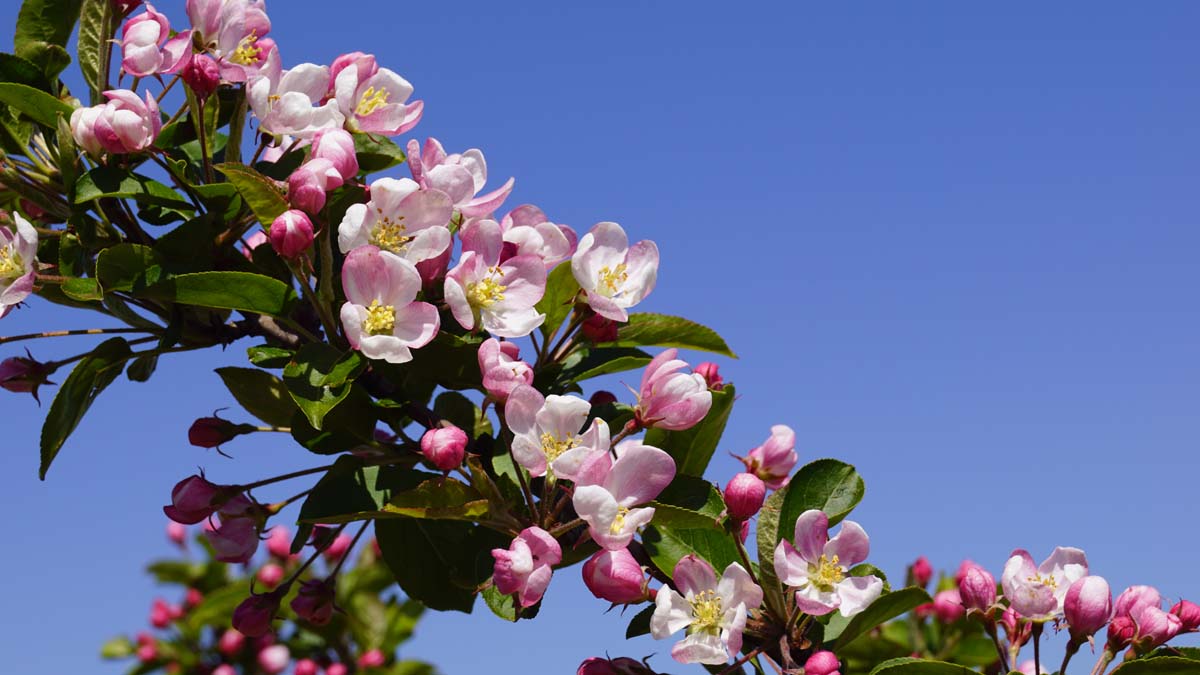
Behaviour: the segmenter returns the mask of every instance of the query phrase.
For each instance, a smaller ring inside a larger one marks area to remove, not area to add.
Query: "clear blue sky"
[[[427,109],[418,135],[436,134],[449,149],[484,148],[495,182],[517,176],[513,205],[529,201],[581,231],[600,220],[617,220],[635,236],[657,239],[663,255],[658,287],[644,308],[689,316],[719,329],[743,359],[720,363],[741,394],[723,450],[745,452],[779,422],[794,427],[803,460],[832,455],[856,464],[867,479],[868,496],[854,516],[872,536],[873,562],[895,576],[918,553],[949,569],[968,556],[998,571],[1011,548],[1026,547],[1040,560],[1057,544],[1080,546],[1111,584],[1155,583],[1169,596],[1200,596],[1195,482],[1200,424],[1199,264],[1200,96],[1195,3],[882,3],[801,7],[801,3],[453,3],[271,1],[269,8],[285,63],[327,62],[344,51],[366,50],[413,82]],[[234,443],[232,462],[186,444],[189,421],[232,403],[211,368],[244,362],[243,344],[218,352],[164,360],[150,384],[119,381],[99,401],[42,484],[36,477],[41,408],[16,394],[3,397],[6,443],[0,458],[0,506],[7,515],[0,584],[6,618],[0,637],[6,673],[118,672],[94,656],[103,638],[143,626],[154,590],[139,565],[166,550],[160,508],[174,482],[202,464],[217,481],[243,481],[277,468],[312,466],[315,459],[285,444]],[[472,673],[485,655],[526,654],[528,672],[567,673],[589,654],[661,654],[654,662],[666,671],[669,643],[623,641],[624,620],[589,598],[574,568],[555,578],[539,621],[512,627],[488,614],[433,616],[422,626],[409,654],[436,659],[448,675]],[[90,318],[37,302],[0,322],[0,334],[90,326]],[[42,359],[80,352],[87,338],[29,344]],[[158,3],[177,25],[186,23],[181,1]],[[724,482],[737,466],[728,458],[715,461],[712,476]],[[0,7],[0,26],[12,26],[18,2]]]

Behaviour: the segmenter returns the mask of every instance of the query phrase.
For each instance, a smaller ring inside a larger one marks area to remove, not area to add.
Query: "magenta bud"
[[[744,521],[754,516],[761,508],[765,500],[766,486],[762,479],[752,474],[742,472],[736,475],[729,481],[725,488],[724,497],[730,517],[738,521]]]
[[[972,610],[986,613],[997,600],[996,583],[993,576],[984,568],[964,560],[964,566],[960,568],[958,586],[961,600],[966,610]]]
[[[819,651],[812,654],[805,663],[804,668],[805,675],[838,675],[839,662],[836,656],[830,651]]]
[[[434,288],[440,289],[448,269],[453,247],[446,248],[442,253],[437,256],[417,262],[415,266],[422,280],[423,287],[427,292]]]
[[[189,588],[185,595],[184,605],[189,609],[196,607],[203,601],[204,597],[202,592],[195,588]]]
[[[1111,592],[1107,580],[1098,576],[1086,576],[1075,581],[1068,589],[1064,602],[1064,613],[1072,638],[1079,640],[1086,639],[1104,627],[1112,616],[1113,609]]]
[[[136,649],[136,657],[143,663],[148,663],[156,661],[158,657],[158,652],[156,644],[143,644]]]
[[[270,531],[267,541],[267,549],[270,554],[278,559],[286,561],[291,557],[291,536],[286,527],[280,526],[275,526]]]
[[[271,245],[282,258],[293,261],[310,248],[314,237],[312,224],[309,218],[303,211],[291,209],[278,216],[271,224],[269,234]]]
[[[594,393],[589,400],[589,405],[596,407],[616,403],[618,399],[613,393],[605,390],[601,390]]]
[[[328,160],[336,170],[343,181],[351,179],[359,172],[359,168],[353,136],[348,132],[340,128],[319,131],[313,138],[311,146],[311,158]]]
[[[53,371],[50,367],[35,360],[27,350],[28,357],[11,357],[0,362],[0,388],[16,393],[30,393],[40,403],[38,388],[44,384],[54,384],[47,379]]]
[[[1181,632],[1195,632],[1200,626],[1200,606],[1187,600],[1182,600],[1171,608],[1170,613],[1178,617],[1181,621]]]
[[[281,566],[272,562],[264,565],[257,571],[256,578],[260,582],[269,588],[273,589],[284,579],[285,571]]]
[[[245,636],[237,630],[231,628],[226,630],[221,636],[218,641],[218,651],[222,654],[228,657],[236,656],[241,650],[245,641]]]
[[[260,668],[268,675],[277,675],[286,670],[290,662],[290,651],[285,645],[279,644],[274,644],[264,648],[257,654],[257,661]]]
[[[463,461],[468,438],[464,431],[455,426],[448,426],[428,430],[422,437],[420,443],[421,451],[425,458],[440,470],[449,471],[459,467]]]
[[[237,606],[232,617],[232,624],[235,629],[247,637],[260,637],[270,632],[273,620],[278,611],[283,597],[287,590],[286,586],[267,593],[253,594]]]
[[[304,164],[290,175],[287,180],[288,186],[287,194],[289,203],[292,207],[308,213],[318,214],[325,205],[327,191],[340,186],[341,178],[337,174],[331,163],[326,160],[314,160]]]
[[[186,547],[187,527],[184,525],[174,521],[169,521],[166,530],[167,536],[170,541],[182,548]]]
[[[1114,652],[1118,652],[1131,644],[1137,633],[1137,627],[1132,618],[1125,616],[1117,616],[1108,624],[1107,637],[1107,643],[1110,650]]]
[[[337,662],[335,662],[326,667],[326,671],[325,675],[347,675],[348,671],[348,667],[344,664]]]
[[[911,566],[911,575],[913,583],[917,586],[923,588],[927,587],[933,575],[933,568],[928,558],[924,556],[920,556]]]
[[[171,520],[184,525],[196,524],[210,517],[221,506],[218,502],[223,487],[212,483],[197,474],[181,480],[172,490],[172,504],[164,507],[164,512]]]
[[[382,651],[378,649],[371,649],[360,655],[357,661],[358,666],[363,669],[370,668],[377,668],[383,666],[386,662],[386,658]]]
[[[933,611],[940,622],[948,624],[953,623],[963,617],[965,611],[959,590],[950,589],[941,591],[935,594],[933,601]]]
[[[339,560],[347,554],[353,542],[353,538],[348,535],[340,534],[324,549],[323,554],[328,562],[335,562]]]
[[[1132,617],[1137,615],[1145,607],[1152,606],[1156,608],[1161,608],[1161,596],[1157,589],[1151,586],[1138,585],[1129,587],[1118,596],[1114,604],[1114,615]]]
[[[1166,643],[1178,634],[1182,628],[1182,621],[1178,616],[1164,611],[1157,607],[1146,607],[1133,617],[1137,628],[1137,635],[1133,643],[1133,647],[1138,654],[1146,654],[1158,646]]]
[[[738,535],[740,540],[742,544],[745,544],[747,540],[749,532],[749,520],[745,520],[741,522],[739,531]]]
[[[317,663],[310,659],[300,659],[296,661],[293,670],[293,675],[319,675],[319,667]]]
[[[596,314],[584,321],[580,328],[580,332],[589,340],[594,343],[600,343],[613,342],[618,339],[618,330],[619,324],[612,320]]]
[[[719,373],[719,369],[718,365],[712,362],[701,362],[692,371],[701,375],[705,380],[709,388],[713,390],[719,390],[723,389],[723,378]]]
[[[624,548],[615,551],[601,550],[590,558],[583,566],[582,573],[585,584],[595,597],[617,604],[627,604],[641,602],[647,599],[647,581],[642,567],[628,550]]]
[[[180,77],[200,100],[205,100],[215,92],[220,83],[220,68],[212,58],[202,54],[196,54],[191,56],[190,60],[179,72]]]
[[[311,580],[303,582],[296,597],[291,601],[291,607],[298,617],[315,625],[325,625],[330,621],[334,608],[334,579],[323,580]]]
[[[201,418],[194,421],[188,432],[189,443],[197,447],[208,448],[218,447],[238,436],[255,430],[252,425],[236,424],[214,416]]]
[[[612,659],[597,657],[592,657],[582,662],[577,671],[576,675],[655,675],[654,671],[647,667],[644,663],[628,657],[620,657]]]
[[[171,606],[164,600],[160,598],[155,598],[152,604],[151,611],[149,617],[149,622],[153,627],[161,629],[168,627],[173,619],[173,614]]]

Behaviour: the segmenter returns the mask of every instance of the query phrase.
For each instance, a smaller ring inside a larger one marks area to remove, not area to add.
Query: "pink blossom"
[[[162,598],[155,598],[152,604],[151,611],[149,617],[149,622],[154,628],[164,629],[168,627],[174,618],[174,608]]]
[[[949,624],[954,622],[963,617],[965,610],[959,591],[955,589],[950,589],[937,592],[933,599],[933,610],[939,621]]]
[[[1115,616],[1110,622],[1108,626],[1106,640],[1108,648],[1112,651],[1117,652],[1129,646],[1137,634],[1137,626],[1131,617],[1127,616]]]
[[[654,671],[643,663],[628,657],[620,657],[612,659],[597,657],[591,657],[582,662],[577,670],[576,675],[656,675]]]
[[[348,671],[348,667],[344,663],[335,662],[326,667],[325,675],[347,675]]]
[[[1088,570],[1086,556],[1082,550],[1076,548],[1059,547],[1039,566],[1035,566],[1032,557],[1025,550],[1016,550],[1005,565],[1001,579],[1005,597],[1013,608],[1024,617],[1035,622],[1045,621],[1062,614],[1065,597],[1070,585],[1087,574]]]
[[[753,474],[745,473],[739,473],[732,478],[725,487],[724,498],[730,517],[736,520],[743,521],[753,517],[762,507],[765,498],[766,488],[762,480]]]
[[[958,584],[960,595],[964,605],[968,610],[986,613],[997,600],[996,583],[993,576],[982,567],[970,562],[970,566],[960,570]]]
[[[541,209],[533,205],[525,204],[515,208],[503,217],[499,223],[502,232],[506,250],[511,248],[511,256],[532,254],[542,259],[548,271],[572,256],[576,249],[578,238],[574,230],[567,226],[550,222]]]
[[[261,567],[256,574],[256,579],[268,588],[274,588],[285,578],[285,571],[278,563],[270,562]]]
[[[1005,632],[1007,639],[1011,644],[1022,645],[1026,644],[1032,636],[1032,623],[1027,620],[1018,612],[1010,606],[1004,609],[999,622]]]
[[[795,432],[787,425],[774,425],[768,438],[763,444],[750,451],[746,457],[741,459],[748,472],[758,475],[770,489],[779,490],[788,484],[791,472],[798,460],[798,456],[794,449],[795,443]]]
[[[290,606],[299,618],[318,626],[327,624],[331,619],[335,608],[334,601],[335,593],[334,580],[330,578],[325,580],[314,579],[303,582],[296,596],[291,602]]]
[[[452,216],[452,205],[448,196],[440,191],[422,189],[412,180],[383,178],[370,183],[370,200],[364,204],[354,204],[350,206],[338,227],[338,241],[340,250],[345,254],[361,246],[371,245],[414,263],[435,258],[452,246],[452,236],[447,226]]]
[[[264,648],[257,654],[257,662],[260,668],[268,675],[277,675],[287,669],[290,662],[290,651],[285,645],[279,644],[274,644]]]
[[[422,282],[412,262],[383,252],[373,246],[363,246],[354,250],[346,257],[342,271],[342,279],[347,301],[341,308],[340,317],[348,342],[366,357],[396,363],[403,363],[412,360],[411,350],[428,344],[439,331],[440,321],[437,310],[432,304],[414,301]]]
[[[1072,638],[1079,640],[1088,638],[1107,624],[1112,615],[1112,596],[1107,581],[1101,576],[1085,576],[1071,585],[1064,599],[1064,616],[1069,626]]]
[[[438,140],[430,136],[423,147],[414,139],[409,141],[407,160],[414,179],[425,188],[437,189],[449,195],[457,210],[465,217],[488,216],[500,206],[512,190],[514,179],[510,178],[503,186],[482,196],[476,196],[485,186],[487,178],[487,167],[482,151],[472,148],[460,154],[447,154]]]
[[[162,127],[162,123],[156,99],[147,90],[144,101],[130,90],[112,90],[103,92],[108,102],[89,108],[78,108],[71,115],[70,126],[77,145],[93,156],[98,156],[102,150],[118,155],[139,152],[148,148],[152,145]]]
[[[1200,625],[1200,606],[1187,600],[1181,600],[1171,608],[1170,613],[1180,618],[1181,622],[1181,632],[1196,632]]]
[[[242,253],[247,259],[253,261],[253,250],[265,243],[269,243],[269,238],[266,232],[262,230],[257,230],[245,238]]]
[[[640,387],[638,404],[635,410],[636,419],[644,426],[676,431],[689,429],[703,419],[711,407],[712,395],[703,377],[699,374],[679,372],[689,366],[686,362],[676,358],[677,350],[672,347],[653,358],[644,371]]]
[[[468,439],[466,433],[458,427],[452,425],[447,427],[440,427],[426,431],[420,442],[421,452],[429,462],[442,471],[450,471],[462,464]]]
[[[532,476],[541,476],[549,472],[560,478],[575,480],[578,472],[586,460],[597,453],[608,453],[610,438],[607,422],[596,417],[586,432],[581,432],[591,410],[590,403],[576,396],[544,396],[530,385],[518,384],[509,394],[504,409],[506,424],[513,433],[512,452],[517,463],[529,470]]]
[[[312,140],[310,159],[321,159],[329,161],[343,181],[351,180],[358,174],[359,168],[354,140],[351,134],[342,129],[331,129],[316,133]]]
[[[163,507],[164,512],[171,520],[184,525],[196,524],[210,517],[219,508],[227,486],[220,486],[207,481],[202,475],[193,475],[177,483],[172,490],[172,504]]]
[[[240,651],[244,644],[245,640],[245,636],[241,631],[234,628],[231,628],[224,631],[218,641],[217,647],[219,652],[228,657],[233,657]],[[267,621],[269,627],[270,617]],[[239,608],[246,603],[244,601]],[[235,617],[237,616],[235,609]]]
[[[169,521],[166,530],[168,539],[182,548],[186,548],[187,529],[185,525],[173,521]]]
[[[639,528],[649,523],[656,509],[650,507],[637,507],[654,499],[675,477],[676,465],[670,455],[660,449],[634,441],[624,441],[615,448],[616,461],[607,452],[592,456],[577,472],[573,502],[577,515],[588,523],[591,536],[603,549],[618,550],[627,546]]]
[[[146,77],[162,73],[172,73],[185,63],[185,57],[191,56],[191,31],[184,31],[170,38],[170,25],[166,16],[156,11],[152,5],[146,4],[144,13],[127,20],[123,27],[121,45],[123,57],[122,66],[124,72],[137,77]]]
[[[320,671],[319,665],[314,661],[310,659],[300,659],[296,661],[293,670],[293,675],[319,675]]]
[[[849,569],[867,558],[869,550],[869,539],[862,527],[852,521],[844,521],[838,535],[830,539],[828,532],[828,517],[820,510],[812,509],[801,514],[795,524],[794,545],[786,540],[781,541],[775,550],[774,563],[777,576],[787,587],[796,589],[795,595],[798,609],[808,614],[819,616],[838,610],[846,618],[865,610],[882,592],[883,581],[875,576],[848,576]]]
[[[360,655],[357,661],[358,666],[364,669],[377,668],[383,666],[386,662],[386,658],[382,651],[378,649],[371,649]]]
[[[332,162],[326,159],[316,158],[306,162],[289,176],[287,182],[288,186],[287,193],[289,204],[295,208],[316,215],[324,208],[326,201],[326,193],[343,185],[343,179]]]
[[[291,534],[286,527],[278,525],[271,528],[267,541],[267,549],[269,554],[280,560],[288,560],[291,556]]]
[[[757,609],[762,604],[763,592],[741,565],[732,562],[718,581],[711,564],[693,555],[688,555],[679,560],[672,573],[675,589],[664,587],[658,591],[650,624],[652,637],[661,640],[685,628],[688,635],[671,649],[672,658],[681,663],[723,664],[741,651],[742,635],[749,610]]]
[[[533,381],[533,371],[530,365],[519,359],[519,347],[516,343],[489,338],[479,346],[478,358],[482,379],[482,383],[491,398],[501,403],[505,402],[511,391],[520,384],[531,385]]]
[[[259,532],[258,523],[251,517],[227,517],[222,515],[218,526],[212,530],[205,530],[204,534],[214,550],[214,558],[219,561],[233,563],[248,563],[257,549]]]
[[[583,566],[582,573],[585,584],[595,597],[617,604],[625,604],[642,602],[648,598],[646,576],[642,567],[628,550],[624,548],[613,551],[602,550],[593,555]]]
[[[444,285],[444,295],[457,322],[466,329],[473,330],[478,326],[498,337],[516,338],[528,335],[544,321],[545,315],[538,312],[534,307],[543,297],[546,285],[546,272],[541,260],[533,256],[517,256],[501,261],[503,242],[498,224],[490,219],[470,222],[462,231],[463,253],[458,264],[447,273]]]
[[[292,209],[284,212],[274,219],[270,227],[270,238],[271,244],[278,255],[286,260],[296,260],[311,247],[314,236],[312,221],[303,211]]]
[[[272,55],[262,67],[262,72],[250,79],[247,85],[247,98],[263,132],[275,136],[289,135],[304,139],[310,139],[321,131],[340,128],[345,120],[334,102],[321,102],[329,81],[329,71],[327,67],[304,63],[284,72],[279,66],[276,55]]]
[[[1117,598],[1114,604],[1114,616],[1131,616],[1147,606],[1161,607],[1162,601],[1161,595],[1155,587],[1142,585],[1137,585],[1126,588]]]
[[[933,568],[927,557],[922,555],[916,559],[910,568],[910,572],[913,584],[924,589],[929,583],[933,574]]]
[[[630,247],[625,231],[614,222],[600,222],[582,238],[572,258],[572,271],[581,288],[586,294],[587,302],[596,313],[615,321],[628,322],[627,310],[640,302],[654,289],[660,256],[654,241],[643,240]]]
[[[723,379],[719,372],[719,367],[716,363],[710,362],[702,362],[693,369],[695,373],[700,374],[705,380],[710,390],[719,391],[723,389]]]
[[[419,123],[423,110],[423,101],[406,102],[413,92],[412,85],[392,70],[378,67],[372,55],[347,55],[350,59],[337,64],[339,69],[333,79],[334,99],[351,130],[394,136],[407,132]]]
[[[335,563],[347,554],[352,546],[353,540],[351,536],[344,534],[338,534],[329,545],[324,549],[323,553],[327,561],[331,563]]]
[[[210,52],[218,59],[223,79],[229,82],[243,82],[258,72],[272,55],[277,59],[278,53],[273,40],[265,37],[271,29],[270,21],[266,14],[264,0],[188,0],[186,4],[187,13],[203,49]]]
[[[1182,622],[1180,617],[1164,611],[1156,606],[1143,606],[1131,617],[1137,627],[1137,636],[1132,643],[1136,653],[1145,654],[1175,637],[1182,629]]]
[[[816,651],[806,661],[804,665],[804,671],[805,675],[840,675],[839,670],[840,664],[836,656],[833,652],[827,651]]]
[[[594,343],[604,343],[617,341],[619,334],[619,324],[612,320],[596,314],[592,314],[580,325],[580,332],[590,341]]]
[[[18,213],[13,212],[13,218],[16,228],[16,233],[0,225],[0,318],[4,317],[17,305],[23,301],[31,294],[36,273],[38,237],[36,229]]]
[[[504,594],[517,594],[520,607],[530,607],[540,600],[548,586],[552,575],[552,567],[561,561],[561,547],[549,533],[538,527],[528,527],[513,540],[508,549],[492,549],[492,555],[495,560],[493,579],[497,590]]]
[[[185,61],[179,73],[184,82],[192,91],[199,100],[203,101],[209,98],[218,89],[220,82],[220,70],[218,64],[211,58],[202,54],[196,54]]]

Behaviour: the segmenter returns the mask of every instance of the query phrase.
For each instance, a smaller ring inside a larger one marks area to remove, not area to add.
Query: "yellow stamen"
[[[617,535],[621,533],[624,528],[626,515],[630,512],[629,508],[622,506],[618,506],[618,511],[616,516],[610,526],[609,531],[611,535]]]
[[[381,209],[377,209],[377,222],[371,229],[368,238],[369,243],[379,248],[400,255],[414,237],[406,235],[406,226],[404,222],[404,216],[399,216],[394,219],[383,215]]]
[[[497,267],[491,267],[489,276],[477,282],[468,283],[466,290],[466,294],[469,302],[473,307],[488,308],[496,302],[504,300],[504,292],[508,287],[499,283],[495,278],[500,272]]]
[[[20,277],[25,274],[25,270],[22,258],[18,252],[11,247],[0,249],[0,278],[5,279],[15,279]]]
[[[845,577],[844,571],[839,562],[839,558],[836,554],[830,559],[823,554],[816,564],[809,564],[809,581],[822,590],[831,590],[833,586],[842,581]]]
[[[368,314],[363,323],[363,330],[370,335],[381,335],[392,334],[395,324],[395,307],[390,305],[381,305],[378,300],[373,300],[371,304],[367,309]]]
[[[547,432],[542,434],[541,441],[543,452],[545,453],[547,463],[552,462],[565,452],[577,446],[577,438],[569,433],[566,439],[561,440],[552,434]]]
[[[619,263],[614,270],[607,266],[601,268],[598,277],[597,291],[606,297],[612,297],[620,291],[620,285],[625,283],[628,279],[627,266],[625,263]]]
[[[688,628],[688,633],[707,633],[715,635],[719,635],[721,631],[721,625],[723,614],[722,600],[711,589],[697,593],[691,601],[693,622]]]
[[[1035,575],[1027,578],[1027,581],[1034,583],[1039,583],[1050,588],[1055,589],[1057,588],[1057,581],[1052,575],[1042,576],[1036,573]]]
[[[260,60],[262,49],[254,44],[258,41],[256,31],[252,31],[251,33],[240,40],[238,45],[229,59],[238,64],[248,66],[258,62]]]
[[[377,89],[373,86],[369,86],[364,92],[355,110],[356,115],[361,116],[368,116],[380,108],[387,104],[390,93],[385,89]]]

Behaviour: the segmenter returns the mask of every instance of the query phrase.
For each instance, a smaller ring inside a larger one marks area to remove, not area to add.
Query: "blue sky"
[[[685,315],[719,329],[742,358],[719,361],[741,394],[722,449],[741,453],[762,441],[773,423],[793,426],[803,460],[834,456],[857,465],[867,479],[868,496],[854,516],[872,536],[874,564],[895,575],[919,553],[948,569],[967,556],[998,571],[1011,548],[1026,547],[1040,560],[1057,544],[1084,547],[1094,570],[1117,587],[1153,582],[1171,597],[1200,595],[1194,480],[1200,424],[1200,316],[1196,311],[1200,138],[1195,3],[891,3],[805,7],[798,3],[457,3],[453,6],[360,0],[331,12],[327,3],[276,0],[268,4],[285,63],[327,62],[344,51],[366,50],[413,82],[427,109],[417,134],[438,136],[449,149],[483,148],[495,182],[517,176],[513,205],[530,201],[581,232],[600,220],[620,221],[634,238],[655,238],[663,254],[658,287],[644,308]],[[202,464],[217,480],[233,482],[315,461],[287,443],[234,444],[232,462],[186,444],[190,420],[232,403],[211,368],[245,362],[242,346],[163,361],[150,384],[119,381],[99,401],[42,484],[36,477],[41,408],[14,394],[3,398],[8,441],[0,459],[0,498],[9,544],[0,566],[0,591],[9,618],[0,636],[11,672],[118,672],[95,662],[98,646],[109,635],[143,626],[154,591],[140,566],[166,550],[160,507],[174,482]],[[573,568],[555,579],[539,621],[508,627],[486,613],[430,616],[408,653],[439,661],[447,675],[470,673],[484,655],[530,654],[530,672],[569,672],[589,654],[665,655],[670,643],[624,642],[624,621],[589,597]],[[91,326],[94,319],[36,302],[0,323],[0,334]],[[41,359],[78,353],[88,338],[27,343]],[[722,482],[737,469],[732,459],[717,459],[712,476]],[[182,1],[157,5],[182,26]],[[0,7],[0,25],[13,25],[16,2]]]

